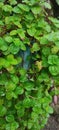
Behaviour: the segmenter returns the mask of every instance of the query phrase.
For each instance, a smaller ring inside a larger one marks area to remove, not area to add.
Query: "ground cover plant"
[[[53,111],[52,107],[49,105],[51,104],[53,95],[57,95],[59,92],[58,93],[59,81],[59,20],[50,16],[50,18],[46,10],[46,8],[50,10],[51,8],[50,4],[43,0],[21,0],[23,1],[15,0],[0,0],[0,130],[41,130],[47,122],[49,115],[54,112]],[[50,91],[52,87],[54,88],[52,92]]]

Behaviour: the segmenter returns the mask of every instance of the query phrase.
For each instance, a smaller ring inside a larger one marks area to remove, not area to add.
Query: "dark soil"
[[[51,106],[53,107],[54,111],[53,116],[52,114],[48,120],[47,124],[43,130],[59,130],[59,98],[58,96],[58,101],[57,105],[54,105],[52,102]]]
[[[49,119],[47,124],[43,130],[59,130],[59,115],[51,115]]]

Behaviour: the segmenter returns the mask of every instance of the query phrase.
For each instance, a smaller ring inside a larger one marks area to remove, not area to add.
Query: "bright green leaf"
[[[6,112],[6,108],[4,106],[0,106],[0,117],[1,117],[5,116]]]

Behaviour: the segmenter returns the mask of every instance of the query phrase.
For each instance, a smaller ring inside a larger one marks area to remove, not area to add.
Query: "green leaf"
[[[46,36],[48,40],[49,41],[54,43],[58,41],[59,41],[59,31],[54,31],[56,32],[52,31],[49,35]]]
[[[21,46],[21,50],[26,51],[26,47],[22,42]]]
[[[24,87],[27,91],[30,91],[34,89],[34,84],[31,82],[25,82]]]
[[[18,122],[15,121],[11,123],[11,130],[16,130],[19,126]]]
[[[18,101],[16,105],[15,103],[15,107],[18,111],[19,110],[23,108],[25,107],[22,106],[23,102],[24,101]]]
[[[44,56],[48,56],[51,52],[50,53],[50,48],[49,47],[45,47],[43,48],[42,49],[42,53]]]
[[[32,27],[33,28],[27,29],[27,33],[31,36],[34,36],[36,32],[36,29]]]
[[[9,91],[13,91],[16,87],[15,83],[14,83],[11,81],[10,81],[6,83],[6,90]]]
[[[0,75],[0,85],[5,85],[5,84],[7,81],[7,75],[4,73]],[[4,89],[4,88],[3,87],[3,89]]]
[[[17,61],[12,54],[9,54],[7,57],[7,62],[8,60],[11,65],[15,65],[19,63]]]
[[[34,0],[28,1],[29,0],[23,0],[23,3],[24,1],[27,5],[28,4],[32,6],[34,5],[39,1],[37,0],[38,1]]]
[[[48,63],[52,65],[59,65],[59,57],[56,55],[49,55],[48,59]]]
[[[19,126],[18,122],[14,121],[11,123],[6,124],[6,130],[16,130]]]
[[[13,8],[13,12],[17,14],[22,14],[22,12],[18,6],[16,6]]]
[[[32,120],[28,120],[28,129],[31,129],[33,125],[33,121]]]
[[[13,97],[13,92],[11,90],[10,92],[6,92],[6,98],[7,100],[11,100]]]
[[[10,130],[10,123],[9,123],[7,124],[6,125],[6,130]]]
[[[49,43],[47,37],[48,36],[44,36],[40,38],[40,44],[44,45]]]
[[[18,38],[14,38],[14,41],[13,42],[17,48],[18,48],[25,51],[26,49],[25,43],[23,42]]]
[[[39,6],[35,6],[31,8],[31,10],[33,13],[34,14],[40,14],[41,12],[41,8]]]
[[[18,53],[20,49],[19,46],[16,46],[12,44],[11,43],[8,49],[9,53],[16,54]]]
[[[2,99],[0,99],[0,106],[2,106],[4,102],[4,100]]]
[[[49,106],[46,107],[46,112],[48,112],[50,114],[54,113],[53,112],[53,108]]]
[[[12,6],[7,4],[3,6],[3,10],[6,12],[12,12]]]
[[[32,101],[30,98],[26,98],[23,100],[23,104],[24,108],[31,108],[29,107],[33,106]]]
[[[41,84],[44,80],[44,82],[48,82],[49,81],[49,77],[47,73],[43,72],[42,71],[41,75],[39,75],[37,79]]]
[[[27,79],[26,75],[21,75],[20,78],[20,82],[22,82],[22,83],[26,81],[27,81]]]
[[[13,40],[11,36],[7,36],[7,34],[4,38],[6,42],[11,43]]]
[[[20,22],[18,21],[14,21],[14,23],[18,28],[22,28],[22,26]]]
[[[26,70],[23,68],[22,67],[19,71],[20,75],[24,76],[25,74],[26,76]]]
[[[30,9],[28,5],[24,4],[18,4],[18,7],[24,11],[29,12]]]
[[[0,0],[0,2],[4,2],[6,0]]]
[[[51,9],[51,5],[47,2],[44,2],[44,4],[45,8],[50,9]]]
[[[5,24],[8,24],[6,25],[11,24],[10,17],[9,15],[9,17],[5,17]]]
[[[22,61],[22,57],[20,56],[19,56],[18,55],[17,60],[19,66]]]
[[[6,60],[5,61],[4,68],[8,69],[6,68],[9,67],[10,67],[10,63]]]
[[[58,26],[59,24],[59,20],[53,17],[49,17],[49,18],[53,23],[54,25]]]
[[[56,0],[56,1],[59,6],[59,0]]]
[[[14,120],[14,116],[13,115],[10,115],[6,116],[6,121],[9,122],[13,122]]]
[[[55,65],[53,66],[49,66],[49,70],[51,74],[55,76],[59,74],[59,66]]]
[[[17,112],[18,117],[23,117],[25,112],[24,109],[25,108],[20,107],[19,111],[18,109]]]
[[[17,3],[17,1],[15,0],[9,0],[11,5],[16,5]]]
[[[59,48],[59,40],[57,41],[55,41],[55,45]]]
[[[5,59],[4,58],[0,58],[0,67],[3,67],[5,64]]]
[[[24,89],[20,86],[18,86],[17,88],[16,86],[15,93],[17,95],[22,95],[24,93]]]
[[[16,84],[20,83],[19,82],[19,80],[18,76],[14,74],[13,76],[13,74],[11,75],[10,76],[12,81]]]
[[[31,22],[34,18],[33,14],[30,12],[31,13],[27,13],[25,16],[25,17],[27,20],[31,20]]]
[[[42,66],[44,67],[48,67],[48,63],[47,58],[48,57],[42,56]]]
[[[0,20],[0,25],[2,25],[3,27],[4,24],[2,20]]]
[[[17,30],[12,30],[10,33],[11,36],[17,35]]]
[[[6,112],[6,108],[4,106],[0,106],[0,117],[1,117],[5,116]]]
[[[37,111],[36,113],[35,111],[31,113],[31,116],[34,121],[35,121],[39,118],[38,117]]]
[[[21,38],[14,38],[14,40],[13,41],[16,46],[21,46],[22,42],[20,39]]]
[[[25,33],[23,29],[18,29],[17,32],[21,39],[23,40],[25,37]]]
[[[51,49],[52,54],[54,54],[58,53],[59,49],[59,47],[55,46],[54,45]]]
[[[4,39],[0,37],[0,50],[5,51],[8,49],[8,46]]]
[[[6,67],[10,66],[9,62],[4,59],[5,58],[0,58],[1,64],[0,62],[0,67],[5,67],[8,66]]]
[[[44,31],[45,29],[48,33],[51,32],[51,28],[47,23],[44,27]]]
[[[38,43],[34,43],[31,49],[32,54],[33,53],[36,52],[40,50],[39,44]]]

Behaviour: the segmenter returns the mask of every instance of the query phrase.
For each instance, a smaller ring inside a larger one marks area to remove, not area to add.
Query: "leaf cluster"
[[[22,2],[18,0],[10,0],[4,1],[6,0],[0,0],[0,51],[0,130],[41,130],[47,122],[49,115],[53,113],[53,110],[50,105],[52,101],[52,98],[53,94],[58,94],[59,78],[59,20],[56,20],[58,19],[52,17],[48,17],[44,7],[50,9],[50,5],[44,1],[42,0],[22,0]],[[30,58],[27,59],[31,61],[30,66],[28,69],[24,69],[23,64],[24,61],[22,53],[25,54],[25,53],[28,47],[30,50]],[[49,91],[54,84],[54,91],[50,93]]]

